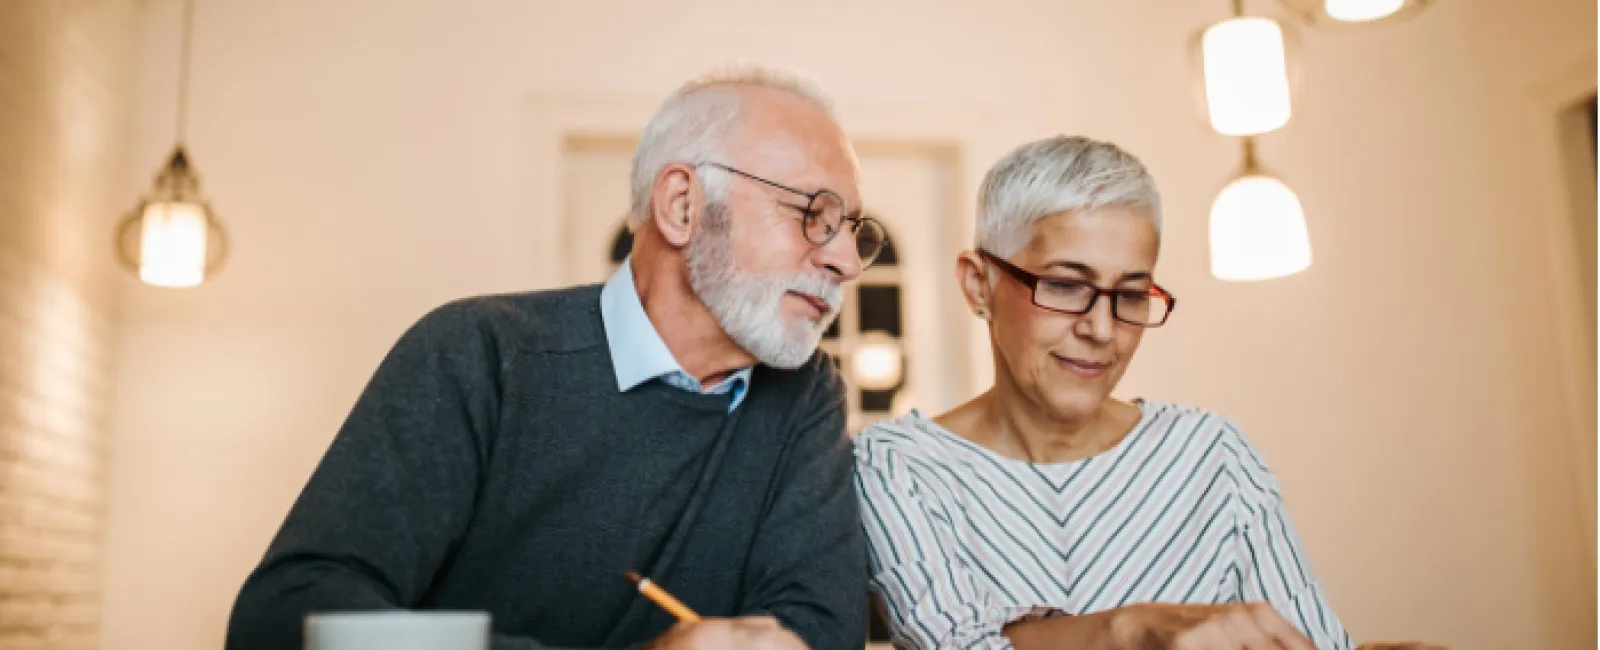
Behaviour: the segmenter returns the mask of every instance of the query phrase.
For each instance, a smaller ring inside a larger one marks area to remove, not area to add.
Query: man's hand
[[[1119,610],[1111,622],[1112,637],[1117,648],[1130,650],[1317,650],[1310,641],[1268,604],[1257,602],[1219,605],[1181,605],[1150,603],[1129,606]]]
[[[774,618],[766,616],[725,619],[707,619],[694,623],[679,623],[649,645],[649,650],[810,650],[797,635],[785,628]]]

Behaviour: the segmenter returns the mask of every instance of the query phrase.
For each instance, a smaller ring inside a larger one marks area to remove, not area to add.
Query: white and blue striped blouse
[[[1196,603],[1268,601],[1322,650],[1349,650],[1352,642],[1326,601],[1284,507],[1277,481],[1232,421],[1193,407],[1145,401],[1136,428],[1112,449],[1085,460],[1041,465],[1003,457],[944,429],[919,412],[871,425],[856,438],[857,482],[870,549],[872,590],[883,604],[898,647],[922,650],[1012,647],[1000,631],[1006,623],[1032,616],[1093,613],[1139,602]]]

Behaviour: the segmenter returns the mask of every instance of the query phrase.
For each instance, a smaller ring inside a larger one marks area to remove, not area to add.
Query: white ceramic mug
[[[388,611],[356,611],[313,613],[306,617],[304,626],[305,650],[488,650],[490,642],[491,619],[489,613],[470,611],[421,611],[392,610]]]

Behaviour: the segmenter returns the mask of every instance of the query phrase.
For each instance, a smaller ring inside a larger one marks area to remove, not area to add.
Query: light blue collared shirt
[[[741,403],[747,392],[752,371],[750,367],[739,369],[715,386],[705,390],[698,379],[687,373],[671,353],[646,313],[632,277],[631,258],[624,262],[602,288],[600,296],[601,313],[619,390],[625,392],[653,379],[660,379],[669,385],[682,390],[710,394],[731,394],[730,413]]]

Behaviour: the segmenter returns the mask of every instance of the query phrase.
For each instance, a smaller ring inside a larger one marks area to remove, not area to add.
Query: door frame
[[[1572,107],[1597,92],[1595,59],[1585,58],[1572,63],[1544,83],[1533,87],[1524,104],[1524,124],[1535,180],[1535,208],[1545,266],[1543,272],[1551,289],[1550,313],[1557,346],[1563,412],[1571,458],[1580,496],[1591,577],[1596,549],[1596,332],[1588,327],[1587,299],[1581,276],[1585,272],[1574,244],[1576,234],[1571,216],[1575,212],[1561,137],[1561,122]]]

